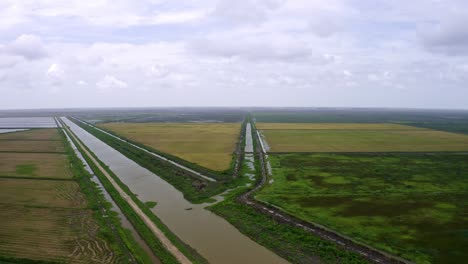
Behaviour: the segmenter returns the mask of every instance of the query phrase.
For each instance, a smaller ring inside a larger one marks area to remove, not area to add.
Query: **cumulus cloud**
[[[246,34],[235,34],[217,35],[193,41],[189,47],[199,54],[204,55],[232,58],[237,58],[256,61],[269,61],[273,60],[286,61],[291,61],[299,59],[307,59],[311,54],[311,50],[306,43],[293,38],[287,35],[281,34],[261,34],[250,33]]]
[[[436,24],[430,26],[426,26],[423,31],[422,35],[425,46],[431,51],[443,53],[451,55],[464,54],[468,54],[468,17],[464,16],[466,17],[451,18]]]
[[[269,13],[280,7],[285,1],[281,0],[246,0],[242,1],[220,0],[217,4],[212,14],[212,16],[218,19],[223,22],[231,24],[257,24],[265,21],[268,17]]]
[[[324,106],[330,105],[444,107],[467,107],[468,91],[465,87],[468,82],[466,14],[468,7],[467,0],[432,1],[422,0],[407,1],[291,0],[246,0],[240,1],[218,0],[197,1],[189,0],[171,1],[167,0],[31,1],[3,0],[0,5],[0,88],[2,95],[0,102],[1,107],[30,107],[53,100],[41,95],[53,90],[59,102],[69,102],[64,106],[165,105],[267,105]],[[21,100],[10,100],[17,97],[21,91]],[[426,99],[431,96],[435,98],[432,103]],[[401,101],[403,91],[407,100]],[[246,92],[253,96],[246,99]]]
[[[96,85],[100,91],[112,91],[118,89],[126,88],[129,85],[124,81],[119,79],[111,75],[106,75],[106,76],[97,82]]]
[[[60,85],[62,82],[64,78],[65,73],[62,67],[59,65],[55,63],[54,63],[50,65],[46,73],[46,75],[48,79],[51,83],[53,85]]]
[[[43,58],[47,56],[47,52],[45,46],[40,37],[33,35],[24,34],[21,35],[9,44],[3,47],[3,51],[8,54],[24,57],[26,59],[30,60],[34,60]]]

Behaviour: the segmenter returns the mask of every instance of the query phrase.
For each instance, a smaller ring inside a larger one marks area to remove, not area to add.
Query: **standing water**
[[[161,263],[159,259],[157,258],[149,247],[125,216],[106,190],[86,161],[74,143],[66,132],[64,131],[68,141],[77,156],[82,162],[87,172],[92,176],[91,180],[98,185],[99,188],[102,192],[106,200],[106,201],[110,202],[112,206],[112,210],[116,212],[119,216],[122,227],[129,230],[135,240],[141,248],[145,251],[152,261],[152,263],[157,264]],[[58,126],[61,127],[61,124],[57,121]]]
[[[183,198],[182,193],[153,173],[137,164],[64,117],[65,122],[83,143],[120,178],[122,182],[128,186],[133,193],[137,194],[142,202],[154,201],[158,204],[152,210],[164,223],[174,233],[186,243],[195,249],[211,263],[237,264],[262,263],[276,264],[288,262],[244,235],[225,220],[204,208],[207,205],[200,205],[192,204]]]

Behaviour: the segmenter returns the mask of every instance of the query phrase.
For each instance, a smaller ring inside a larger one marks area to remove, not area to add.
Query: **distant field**
[[[468,151],[468,136],[460,134],[394,124],[314,124],[260,123],[256,125],[261,131],[270,147],[270,152],[427,152],[450,151]]]
[[[395,124],[376,124],[354,123],[257,123],[256,125],[257,129],[262,130],[394,130],[401,130],[405,131],[410,130],[427,130],[423,128],[409,126],[405,125]]]
[[[100,234],[100,228],[93,216],[95,211],[89,209],[86,197],[82,194],[78,183],[72,180],[52,180],[55,178],[72,178],[68,158],[65,154],[53,153],[36,153],[40,152],[52,152],[59,151],[64,152],[64,145],[56,129],[35,129],[25,132],[16,132],[0,135],[0,168],[0,262],[5,258],[15,258],[14,263],[23,263],[22,259],[53,261],[60,263],[117,263],[117,257],[105,239]],[[40,179],[42,177],[53,179]],[[25,178],[14,178],[16,176]]]
[[[468,155],[446,154],[271,154],[269,159],[273,168],[273,183],[266,186],[255,198],[274,204],[305,220],[318,223],[347,235],[359,241],[402,256],[418,263],[463,263],[468,257],[468,237],[466,231],[468,224],[467,210],[468,206]]]
[[[240,131],[241,123],[107,123],[99,125],[99,127],[110,130],[121,136],[148,146],[155,149],[181,158],[204,167],[217,171],[223,171],[230,168],[232,157]]]
[[[57,133],[56,129],[31,129],[33,130],[28,130],[19,132],[3,134],[0,134],[0,140],[60,140],[59,134]]]
[[[69,167],[67,156],[63,154],[47,153],[0,153],[0,176],[17,176],[40,177],[63,179],[69,179],[73,177]]]

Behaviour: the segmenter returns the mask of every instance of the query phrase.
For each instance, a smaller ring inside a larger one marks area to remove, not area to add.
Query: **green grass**
[[[16,165],[15,172],[16,170],[16,174],[23,175],[35,175],[37,170],[37,166],[33,164],[24,164],[20,165]]]
[[[262,133],[265,137],[270,147],[270,152],[432,152],[455,151],[468,151],[468,136],[460,134],[401,125],[392,124],[284,124],[258,124],[259,129],[263,127]]]
[[[453,154],[275,154],[269,156],[273,169],[273,183],[265,187],[255,198],[278,206],[304,220],[318,223],[349,236],[358,241],[420,263],[461,263],[468,258],[468,254],[465,250],[468,246],[468,215],[466,209],[468,205],[468,156]]]

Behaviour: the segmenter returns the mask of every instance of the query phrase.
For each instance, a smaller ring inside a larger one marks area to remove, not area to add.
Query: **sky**
[[[229,106],[364,107],[448,108],[468,110],[468,0],[303,0],[166,0],[0,0],[0,109],[100,107]]]

